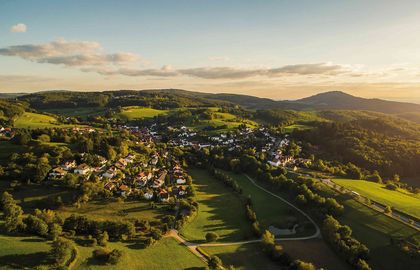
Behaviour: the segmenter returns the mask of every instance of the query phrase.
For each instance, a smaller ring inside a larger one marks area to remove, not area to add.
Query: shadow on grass
[[[45,239],[28,238],[27,238],[20,240],[22,242],[45,242]]]
[[[19,268],[17,269],[24,268],[28,268],[32,269],[39,265],[44,265],[49,264],[52,262],[49,256],[48,252],[35,252],[37,253],[25,254],[16,254],[1,256],[0,259],[0,267],[6,266],[4,267]]]

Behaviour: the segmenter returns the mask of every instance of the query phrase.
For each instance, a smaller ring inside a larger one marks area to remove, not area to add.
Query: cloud
[[[27,60],[39,63],[45,63],[77,68],[84,72],[95,72],[102,75],[120,75],[134,77],[150,76],[155,77],[170,77],[185,76],[203,79],[242,79],[255,77],[278,78],[289,76],[332,76],[354,72],[348,66],[326,63],[295,64],[272,68],[241,68],[225,66],[215,67],[201,67],[178,69],[173,68],[167,65],[160,68],[152,68],[148,69],[134,68],[133,64],[140,61],[145,62],[139,55],[133,53],[123,52],[108,54],[103,52],[103,49],[98,42],[90,41],[69,41],[61,39],[56,41],[43,44],[31,44],[12,46],[0,48],[0,55],[7,56],[15,56]]]
[[[211,56],[207,58],[209,59],[207,60],[214,61],[230,61],[230,58],[226,56]]]
[[[19,24],[14,25],[10,28],[10,32],[15,33],[23,33],[27,31],[27,27],[26,25],[22,23],[17,23]]]
[[[0,55],[9,56],[16,56],[24,59],[40,63],[47,63],[68,66],[94,66],[123,65],[129,63],[137,62],[140,58],[138,55],[131,53],[124,52],[109,54],[103,54],[101,45],[99,43],[90,41],[68,41],[61,39],[50,43],[40,44],[31,44],[11,46],[4,48],[0,48]]]

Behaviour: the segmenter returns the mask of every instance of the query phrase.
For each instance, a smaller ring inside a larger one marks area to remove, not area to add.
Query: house
[[[118,169],[114,167],[110,167],[112,168],[109,168],[106,172],[102,174],[102,178],[103,177],[110,179],[114,178],[117,175]]]
[[[181,177],[176,180],[176,184],[185,184],[186,182],[186,180],[182,177]]]
[[[153,193],[152,191],[147,191],[149,192],[144,193],[143,197],[145,198],[143,199],[149,200],[153,199],[154,194]]]
[[[82,175],[84,175],[88,174],[91,170],[91,169],[87,164],[83,163],[76,167],[76,170],[75,168],[74,173]]]
[[[52,178],[59,179],[63,177],[67,174],[67,171],[60,167],[58,167],[54,168],[49,174],[49,177]]]
[[[188,193],[185,186],[179,186],[178,189],[178,195],[181,196],[186,196]]]
[[[116,187],[116,186],[113,182],[109,181],[110,182],[105,183],[104,188],[110,191],[114,190]]]
[[[76,165],[77,165],[75,160],[71,160],[73,161],[68,161],[61,165],[61,166],[65,171],[69,171],[76,167]]]
[[[158,194],[160,201],[165,202],[169,200],[169,194],[166,190],[162,189],[159,193],[159,196]]]
[[[162,185],[163,187],[164,181],[162,181],[158,179],[157,179],[155,180],[154,180],[151,186],[151,187],[156,189],[161,187]]]
[[[127,196],[131,194],[131,188],[126,185],[121,185],[119,188],[119,192],[121,196]]]

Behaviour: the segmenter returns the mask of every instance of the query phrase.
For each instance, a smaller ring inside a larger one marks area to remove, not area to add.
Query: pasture
[[[37,113],[27,112],[23,113],[23,114],[16,118],[14,122],[14,127],[17,128],[25,128],[29,129],[44,128],[52,128],[56,127],[57,128],[71,127],[74,125],[68,125],[60,124],[56,118],[52,116]]]
[[[85,119],[86,118],[91,116],[95,116],[102,115],[106,112],[106,108],[100,107],[79,107],[75,108],[64,108],[44,109],[43,111],[50,113],[59,115],[67,117],[80,117]]]
[[[105,265],[95,261],[92,257],[93,247],[78,247],[79,252],[79,256],[74,268],[75,269],[88,270],[110,269],[110,268],[118,270],[141,269],[155,270],[166,269],[174,270],[181,269],[200,269],[205,267],[205,263],[203,262],[182,245],[172,238],[163,238],[153,245],[144,249],[137,248],[135,243],[130,243],[112,242],[108,243],[109,248],[114,249],[114,248],[122,250],[126,253],[124,260],[115,266]]]
[[[48,257],[48,253],[50,249],[50,244],[43,239],[38,237],[26,237],[10,236],[0,235],[0,269],[32,269],[37,266],[41,264],[47,264],[51,263]]]
[[[134,106],[130,106],[128,107],[123,107],[121,111],[122,112],[117,113],[117,117],[121,119],[131,121],[129,120],[143,119],[148,118],[152,118],[159,115],[166,114],[169,112],[166,110],[160,110],[146,107]]]
[[[402,189],[398,189],[394,191],[386,188],[385,185],[373,182],[361,180],[341,179],[333,179],[334,182],[346,188],[356,192],[375,201],[395,208],[410,215],[420,218],[420,195],[410,193]]]
[[[180,231],[185,238],[191,241],[204,241],[206,233],[211,232],[216,232],[219,236],[218,242],[230,242],[243,240],[252,237],[251,227],[245,215],[245,206],[240,196],[236,194],[228,188],[222,182],[212,177],[206,170],[191,169],[189,172],[193,179],[193,183],[196,191],[196,199],[199,204],[199,210]]]

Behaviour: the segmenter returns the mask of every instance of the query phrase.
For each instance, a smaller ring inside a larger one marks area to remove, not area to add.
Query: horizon
[[[415,32],[420,26],[420,2],[407,0],[403,5],[395,5],[393,1],[354,1],[350,3],[299,1],[267,1],[263,3],[255,3],[251,1],[222,1],[202,2],[180,1],[157,1],[152,3],[143,1],[75,1],[65,2],[44,1],[4,1],[0,3],[0,35],[6,38],[0,40],[0,93],[34,92],[56,89],[66,89],[72,91],[103,91],[123,89],[186,89],[190,91],[249,95],[276,100],[293,100],[328,91],[340,91],[363,98],[376,98],[403,102],[420,103],[420,58],[417,53],[420,41]]]

